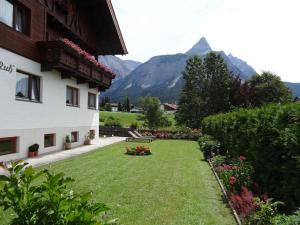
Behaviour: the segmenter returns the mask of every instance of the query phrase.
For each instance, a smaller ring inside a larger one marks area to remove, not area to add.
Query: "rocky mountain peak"
[[[209,44],[205,37],[202,37],[190,50],[186,52],[186,55],[190,55],[188,56],[195,55],[201,55],[201,56],[205,55],[210,52],[212,51],[212,49]]]

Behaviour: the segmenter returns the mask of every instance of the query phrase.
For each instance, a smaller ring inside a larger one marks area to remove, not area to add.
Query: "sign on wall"
[[[15,67],[15,65],[10,64],[6,64],[2,61],[0,61],[0,71],[5,71],[9,73],[10,75],[12,73]]]

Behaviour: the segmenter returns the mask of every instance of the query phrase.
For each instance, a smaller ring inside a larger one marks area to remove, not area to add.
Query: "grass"
[[[51,170],[57,172],[63,171],[69,176],[75,178],[74,189],[81,192],[93,191],[95,200],[106,203],[111,209],[112,218],[119,218],[122,225],[231,225],[236,224],[229,209],[223,201],[220,189],[207,163],[203,161],[196,142],[186,141],[163,141],[157,140],[150,144],[145,144],[151,148],[153,155],[144,157],[136,156],[128,156],[124,154],[126,144],[122,143],[106,147],[102,150],[86,154],[47,166]],[[136,146],[138,143],[130,143],[129,146]],[[0,217],[5,219],[5,215],[0,213]]]
[[[132,123],[137,123],[139,127],[142,127],[144,123],[144,116],[141,114],[132,113],[122,112],[112,112],[100,111],[100,125],[104,125],[105,120],[109,117],[112,117],[118,119],[121,123],[122,127],[130,127]],[[176,126],[175,125],[175,119],[174,114],[167,114],[168,120],[170,120],[172,123],[172,127]]]

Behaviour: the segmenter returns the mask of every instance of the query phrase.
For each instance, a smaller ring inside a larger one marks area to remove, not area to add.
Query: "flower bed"
[[[201,130],[197,130],[188,129],[184,130],[175,131],[161,130],[139,130],[140,133],[144,136],[154,136],[159,139],[182,139],[193,140],[197,140],[201,134]]]
[[[152,154],[150,148],[148,147],[141,146],[133,147],[131,148],[127,146],[126,149],[126,153],[124,154],[130,155],[134,155],[141,156],[150,155]]]

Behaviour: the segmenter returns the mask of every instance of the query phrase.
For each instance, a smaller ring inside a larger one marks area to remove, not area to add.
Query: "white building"
[[[109,87],[113,78],[107,69],[103,68],[95,62],[78,54],[76,50],[83,41],[73,40],[69,32],[79,33],[72,25],[67,27],[63,22],[56,18],[56,14],[60,9],[50,13],[41,18],[35,17],[43,12],[51,9],[36,0],[27,1],[29,6],[23,6],[26,13],[29,11],[31,16],[26,17],[26,14],[14,20],[9,17],[15,15],[9,11],[18,6],[6,0],[0,0],[0,138],[0,162],[28,157],[28,146],[38,143],[40,147],[39,154],[62,150],[66,136],[69,135],[72,142],[72,147],[83,145],[86,136],[89,131],[95,132],[97,141],[99,141],[98,135],[99,125],[98,98],[98,91]],[[96,33],[101,27],[95,27],[94,33],[90,30],[86,31],[94,41],[93,46],[86,42],[83,46],[95,50],[94,54],[126,54],[126,50],[110,1],[102,1],[99,7],[106,8],[98,11],[103,13],[96,16],[100,20],[107,16],[107,24],[103,25],[102,29],[112,29],[111,33],[107,32],[105,37],[98,37]],[[77,26],[82,26],[82,31],[76,38],[85,40],[84,28],[89,25],[90,21],[85,19],[78,22]],[[19,21],[18,19],[24,20],[21,24],[30,24],[29,28],[19,29],[17,25],[6,21]],[[75,50],[62,41],[56,41],[58,33],[60,38],[67,38],[68,43],[79,42],[75,46]],[[41,30],[46,30],[45,35],[40,36]],[[60,55],[53,55],[57,50],[59,50]],[[103,46],[104,41],[111,47]],[[39,47],[36,43],[41,41],[43,42]],[[56,23],[52,23],[53,19],[57,19]],[[56,25],[60,32],[55,31]],[[88,10],[88,6],[83,10]]]

